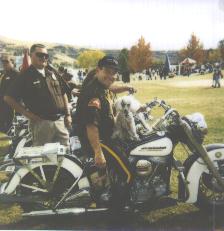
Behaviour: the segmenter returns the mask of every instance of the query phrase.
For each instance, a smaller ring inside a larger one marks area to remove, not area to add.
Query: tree
[[[129,53],[128,49],[125,48],[121,50],[118,57],[119,69],[121,73],[126,71],[129,70],[128,63],[128,53]]]
[[[207,52],[207,61],[210,63],[214,63],[219,62],[220,58],[220,51],[217,49],[209,49]]]
[[[131,47],[128,58],[128,63],[131,71],[134,72],[141,72],[145,69],[149,68],[151,66],[152,62],[152,54],[150,46],[150,43],[146,44],[145,41],[146,40],[142,37],[138,40],[138,44]]]
[[[164,64],[163,60],[161,59],[156,58],[154,57],[152,61],[152,67],[155,68],[156,68]]]
[[[90,69],[88,68],[96,67],[98,62],[101,58],[105,56],[105,53],[101,51],[97,50],[88,50],[81,52],[78,57],[77,59],[80,67]]]
[[[121,72],[122,77],[122,81],[125,82],[130,82],[130,72],[128,64],[128,56],[129,52],[128,49],[125,48],[121,50],[118,57],[119,69],[120,74]]]
[[[224,39],[220,41],[219,41],[218,45],[218,49],[220,53],[220,55],[223,61],[224,61]]]
[[[179,54],[180,54],[181,58],[183,59],[188,57],[193,59],[197,61],[198,64],[202,64],[204,60],[205,56],[204,50],[203,49],[203,45],[197,37],[193,34],[192,33],[191,37],[188,42],[187,46],[181,50]]]

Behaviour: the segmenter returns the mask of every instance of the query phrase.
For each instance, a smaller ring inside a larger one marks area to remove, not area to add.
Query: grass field
[[[183,115],[195,112],[201,112],[205,117],[208,125],[209,131],[204,143],[224,143],[224,88],[211,89],[211,74],[206,75],[187,77],[176,77],[172,79],[147,81],[134,81],[131,83],[137,90],[136,97],[142,102],[146,102],[156,97],[163,99],[169,104],[174,107]],[[200,211],[193,205],[188,205],[181,203],[179,203],[175,205],[148,213],[142,214],[137,220],[133,221],[132,228],[142,228],[151,227],[154,229],[168,229],[172,230],[177,229],[196,229],[211,230],[215,228],[219,228],[224,227],[224,221],[216,219],[216,215],[214,214],[210,217],[206,214]],[[10,208],[5,205],[0,205],[0,224],[8,224],[19,221],[17,224],[5,227],[18,228],[53,229],[67,228],[74,229],[82,227],[91,227],[87,225],[86,226],[87,221],[80,221],[66,218],[49,221],[49,219],[37,220],[29,221],[29,228],[25,225],[26,220],[21,221],[20,210],[19,206],[14,205]],[[176,172],[173,173],[171,190],[173,198],[177,197],[177,189]],[[182,147],[177,147],[175,156],[183,160],[187,157],[183,152]],[[97,223],[90,221],[91,226],[96,229],[98,223],[106,222],[99,219],[95,218]],[[157,110],[152,114],[156,116],[161,115],[162,111]],[[220,84],[224,85],[224,81]],[[128,220],[129,224],[132,221]]]

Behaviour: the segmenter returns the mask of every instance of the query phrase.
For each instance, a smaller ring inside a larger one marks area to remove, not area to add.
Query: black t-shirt
[[[101,140],[106,143],[110,140],[112,133],[114,125],[114,117],[111,105],[111,101],[109,95],[109,91],[95,78],[84,86],[81,90],[80,96],[79,96],[77,104],[76,116],[78,129],[78,133],[82,146],[85,146],[85,150],[92,150],[88,140],[86,128],[87,124],[93,124],[97,126],[99,130],[99,135]]]
[[[9,117],[9,112],[10,114],[14,111],[13,110],[4,100],[4,96],[7,91],[12,84],[17,78],[19,76],[19,72],[14,69],[9,70],[11,71],[5,71],[1,74],[0,75],[0,117],[2,117],[1,119],[5,118],[6,117],[4,116]]]
[[[19,72],[14,69],[11,69],[11,70],[3,72],[0,77],[0,98],[2,99],[4,96],[6,92],[9,87],[18,76],[19,74]]]
[[[61,91],[62,95],[65,93],[64,86],[63,88],[62,84],[53,73],[45,69],[45,73],[46,77],[43,76],[35,67],[31,65],[28,69],[17,78],[15,82],[11,85],[6,94],[7,95],[12,97],[18,101],[22,100],[27,108],[32,112],[37,115],[43,118],[60,113],[64,113],[61,108],[58,108],[49,90],[46,80],[47,76],[54,79],[56,91]]]
[[[90,71],[87,75],[82,84],[82,88],[83,87],[86,85],[95,78],[96,70],[97,69],[94,69]]]

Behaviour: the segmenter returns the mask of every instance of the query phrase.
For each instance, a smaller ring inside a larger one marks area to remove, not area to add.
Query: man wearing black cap
[[[128,85],[117,85],[114,84],[110,86],[109,89],[112,93],[116,94],[118,93],[122,93],[127,91],[131,92],[135,92],[135,90],[132,86]],[[95,77],[96,73],[96,69],[94,69],[90,71],[87,75],[82,84],[82,88],[83,87],[91,81]]]
[[[110,56],[106,56],[99,60],[95,75],[93,79],[83,86],[77,104],[77,116],[78,134],[84,154],[94,157],[96,166],[100,168],[104,168],[107,162],[108,166],[115,169],[125,188],[123,195],[121,188],[119,189],[115,186],[112,187],[112,197],[111,204],[116,205],[120,195],[124,200],[124,195],[127,190],[129,184],[130,184],[132,175],[130,169],[129,164],[125,155],[117,151],[111,140],[114,124],[114,117],[111,103],[108,95],[110,86],[114,83],[118,69],[118,64],[117,60]],[[122,203],[118,202],[121,207]]]
[[[2,74],[0,76],[0,132],[2,132],[6,133],[9,129],[12,124],[12,121],[14,116],[14,112],[12,108],[7,104],[4,102],[3,98],[7,90],[13,82],[18,76],[19,75],[18,71],[15,70],[14,65],[14,59],[12,56],[4,55],[1,60],[4,70]]]

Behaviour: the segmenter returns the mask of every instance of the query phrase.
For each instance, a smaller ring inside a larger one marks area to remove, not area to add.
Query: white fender
[[[13,193],[16,189],[16,188],[20,183],[20,182],[25,175],[29,173],[29,170],[25,167],[21,167],[12,177],[10,181],[6,187],[5,188],[4,193],[9,194]],[[83,171],[81,167],[77,164],[69,159],[65,158],[64,157],[61,167],[69,171],[74,177],[74,178],[78,178],[82,173]],[[89,187],[89,182],[87,178],[85,177],[81,179],[78,184],[79,186],[79,188],[88,187]],[[33,169],[39,166],[50,165],[54,165],[56,164],[48,163],[36,163],[29,166]]]
[[[198,158],[192,165],[188,172],[186,180],[189,182],[188,186],[189,192],[189,196],[187,200],[184,202],[189,203],[195,203],[197,200],[198,195],[199,181],[202,174],[204,172],[208,173],[209,171],[206,164],[204,162],[201,158]],[[208,154],[210,158],[213,162],[217,160],[220,161],[220,160],[224,160],[224,148],[220,148],[222,149],[215,149],[208,152]]]

